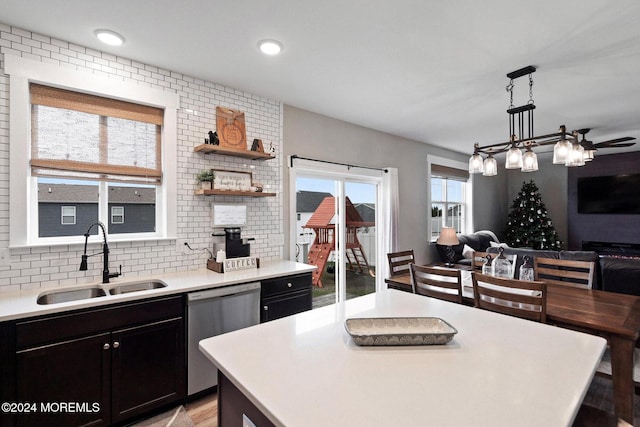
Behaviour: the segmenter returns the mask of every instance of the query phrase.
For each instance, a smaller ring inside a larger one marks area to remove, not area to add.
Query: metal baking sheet
[[[440,345],[448,343],[458,331],[443,319],[434,317],[383,317],[379,318],[351,318],[345,320],[345,328],[353,340],[355,344],[363,346],[396,346],[419,345]]]

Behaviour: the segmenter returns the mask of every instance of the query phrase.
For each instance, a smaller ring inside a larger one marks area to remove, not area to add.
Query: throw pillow
[[[463,247],[462,254],[465,259],[472,259],[474,251],[474,249],[469,246],[465,244]]]
[[[499,248],[497,247],[509,248],[509,246],[505,243],[499,243],[491,241],[490,244],[491,247],[494,247]]]

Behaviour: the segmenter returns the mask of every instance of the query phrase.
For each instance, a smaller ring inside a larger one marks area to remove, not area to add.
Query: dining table
[[[632,295],[572,287],[548,283],[547,288],[547,322],[557,326],[603,337],[607,340],[611,357],[611,364],[614,398],[615,414],[620,418],[632,424],[634,423],[634,350],[640,337],[640,297]],[[384,279],[388,286],[395,289],[411,292],[411,274],[403,274]],[[473,290],[470,280],[470,272],[463,281],[463,304],[473,305]]]
[[[219,370],[218,417],[220,427],[244,425],[305,427],[398,426],[478,426],[567,427],[572,425],[606,346],[603,338],[437,299],[383,288],[377,292],[200,341],[199,348]]]

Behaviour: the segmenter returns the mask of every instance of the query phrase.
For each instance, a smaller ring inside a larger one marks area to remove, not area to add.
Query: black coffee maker
[[[250,243],[244,243],[244,239],[241,238],[241,228],[237,227],[232,228],[225,228],[225,244],[226,258],[231,258],[246,257],[250,256]]]

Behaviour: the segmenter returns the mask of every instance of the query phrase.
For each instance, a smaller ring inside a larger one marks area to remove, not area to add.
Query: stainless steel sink
[[[96,286],[74,289],[57,290],[44,292],[37,297],[37,304],[44,305],[60,303],[106,296],[106,292],[101,288]]]
[[[124,283],[113,287],[108,290],[111,295],[125,294],[126,293],[144,291],[155,289],[163,288],[167,286],[166,283],[159,281],[141,281],[137,282]]]

